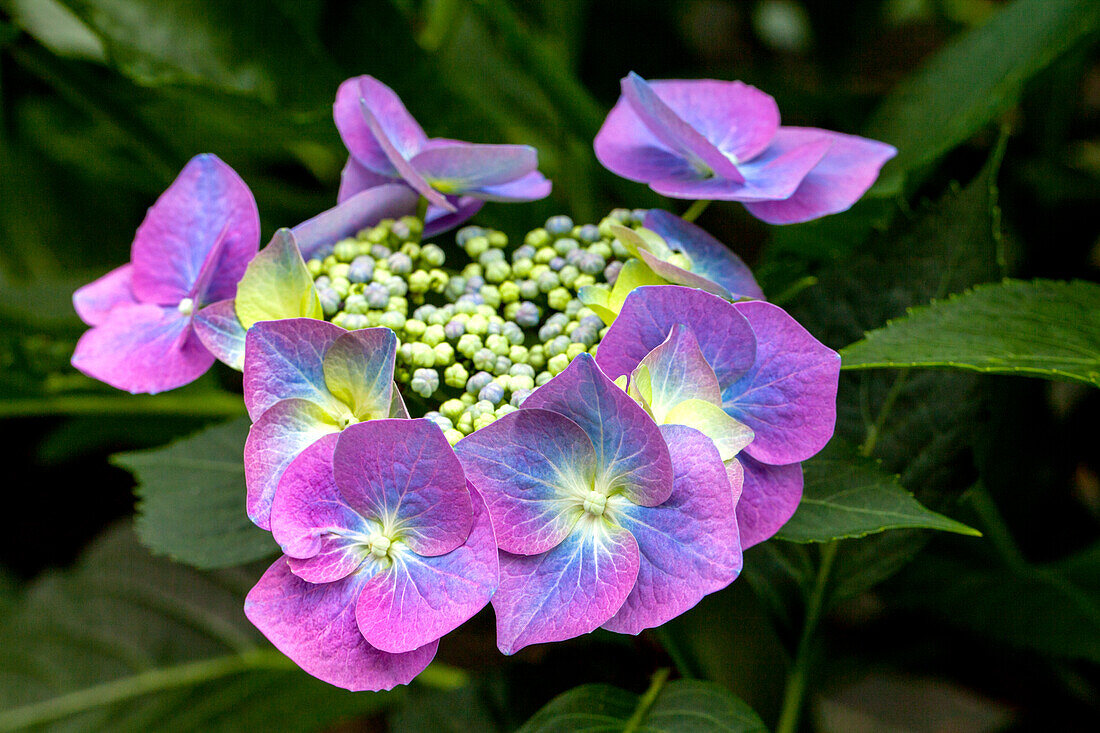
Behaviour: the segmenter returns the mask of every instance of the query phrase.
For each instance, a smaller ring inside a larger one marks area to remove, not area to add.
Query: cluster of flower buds
[[[280,649],[312,675],[350,689],[385,689],[408,682],[430,662],[441,637],[491,603],[496,611],[498,646],[507,655],[527,645],[568,639],[601,628],[630,635],[665,623],[738,577],[744,548],[769,538],[793,514],[802,494],[802,462],[822,448],[832,435],[840,357],[769,302],[742,261],[704,230],[668,212],[616,210],[596,225],[556,215],[515,243],[502,232],[467,225],[451,242],[433,237],[467,220],[485,201],[531,201],[550,193],[533,148],[429,139],[392,90],[369,76],[341,84],[333,114],[349,153],[337,206],[292,229],[281,229],[261,252],[256,204],[240,177],[213,155],[195,157],[152,208],[134,240],[131,262],[76,292],[74,305],[91,328],[78,344],[72,363],[90,376],[135,392],[156,392],[192,382],[218,359],[244,372],[244,403],[253,422],[244,450],[248,516],[275,537],[283,552],[245,599],[246,616]],[[848,208],[866,190],[893,149],[880,143],[820,130],[780,127],[774,99],[739,82],[646,82],[631,74],[595,145],[606,167],[673,197],[737,199],[767,222],[801,221]]]
[[[503,232],[470,225],[458,231],[454,241],[466,256],[465,264],[448,263],[444,249],[433,243],[422,243],[423,222],[412,216],[386,220],[313,252],[306,265],[314,281],[325,319],[348,330],[385,326],[395,332],[398,340],[395,380],[405,393],[425,407],[426,417],[439,425],[451,444],[516,409],[533,390],[549,381],[583,353],[594,353],[607,328],[603,320],[577,296],[585,288],[614,286],[620,270],[632,255],[616,235],[619,228],[640,228],[646,212],[615,209],[598,224],[576,225],[569,216],[555,216],[528,233],[516,247]]]

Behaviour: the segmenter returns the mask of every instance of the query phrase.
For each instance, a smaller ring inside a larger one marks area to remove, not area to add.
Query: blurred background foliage
[[[431,136],[535,145],[555,193],[526,206],[488,205],[477,220],[518,235],[557,212],[592,222],[614,206],[684,208],[601,169],[590,144],[629,70],[648,78],[740,78],[776,96],[785,121],[881,137],[901,150],[872,194],[848,213],[807,225],[769,229],[734,204],[711,205],[700,222],[754,266],[766,291],[832,347],[841,348],[911,307],[1003,277],[1100,280],[1100,4],[1085,0],[687,0],[680,2],[606,0],[0,0],[0,404],[6,525],[0,541],[0,731],[32,725],[78,729],[317,729],[345,720],[339,730],[512,730],[558,694],[583,683],[608,683],[639,694],[653,670],[669,665],[732,690],[773,726],[806,615],[821,613],[821,632],[802,646],[809,695],[804,730],[1088,730],[1100,714],[1100,452],[1097,440],[1100,393],[1085,385],[1012,377],[913,370],[850,371],[842,379],[838,435],[880,462],[923,502],[984,532],[983,540],[902,529],[825,546],[773,541],[747,552],[744,578],[660,631],[633,639],[604,634],[502,658],[494,648],[489,611],[442,644],[443,670],[399,693],[351,696],[311,681],[261,644],[238,611],[240,597],[260,571],[252,565],[205,574],[148,554],[118,522],[134,512],[134,458],[108,463],[110,453],[153,447],[241,414],[238,374],[217,370],[182,391],[132,398],[78,374],[67,363],[82,326],[71,307],[71,291],[124,261],[142,214],[192,155],[213,151],[237,170],[256,194],[266,235],[332,206],[345,153],[331,120],[331,101],[341,79],[369,72],[394,88]],[[822,561],[833,569],[816,595]]]

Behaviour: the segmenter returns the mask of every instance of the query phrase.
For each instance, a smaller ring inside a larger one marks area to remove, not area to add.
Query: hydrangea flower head
[[[245,614],[277,647],[309,673],[335,685],[354,690],[379,690],[410,682],[433,658],[440,638],[486,606],[498,583],[498,561],[492,525],[480,496],[468,486],[461,466],[438,427],[425,420],[379,420],[353,425],[341,433],[327,435],[304,450],[287,468],[271,508],[271,530],[286,554],[269,569],[246,597]]]
[[[391,88],[370,76],[365,75],[346,80],[339,88],[334,106],[335,123],[351,156],[342,174],[339,201],[379,185],[401,180],[430,203],[425,230],[426,235],[446,230],[475,214],[486,201],[531,201],[549,195],[551,184],[537,169],[537,152],[531,146],[475,144],[436,138],[430,140]]]
[[[333,324],[308,317],[259,322],[247,331],[244,370],[244,398],[252,423],[244,450],[248,516],[261,527],[269,530],[271,505],[284,470],[301,451],[321,438],[363,421],[389,417],[409,417],[393,382],[396,337],[389,328],[372,328],[349,332]]]
[[[741,82],[706,80],[665,80],[648,83],[633,72],[622,80],[622,94],[594,141],[596,154],[603,166],[624,177],[648,184],[654,191],[673,198],[734,200],[743,202],[751,214],[771,224],[786,224],[806,221],[850,208],[876,180],[882,165],[896,154],[896,149],[886,143],[814,128],[781,126],[778,108],[772,96]]]
[[[194,157],[148,212],[133,241],[130,261],[73,294],[76,311],[92,328],[80,339],[71,361],[75,367],[86,374],[118,388],[134,392],[153,393],[185,385],[202,375],[216,359],[201,342],[193,327],[196,314],[206,305],[233,296],[235,287],[259,247],[259,217],[253,196],[239,176],[215,155],[207,154]]]
[[[816,340],[779,307],[763,301],[731,303],[704,291],[676,286],[648,286],[631,293],[599,347],[596,360],[610,376],[633,375],[633,382],[639,382],[638,366],[653,370],[659,362],[669,365],[659,371],[664,402],[680,403],[678,383],[701,379],[698,357],[653,355],[654,349],[683,354],[694,353],[694,345],[715,374],[721,409],[728,417],[752,431],[753,437],[737,458],[744,468],[744,488],[736,511],[744,548],[770,537],[793,513],[801,497],[802,481],[800,462],[816,454],[832,437],[836,413],[835,403],[840,363],[839,355]],[[722,417],[696,401],[678,419],[716,436],[736,434],[731,425],[722,428]],[[693,374],[687,374],[688,364],[695,364]],[[693,338],[687,338],[684,329],[690,329]]]
[[[699,432],[682,426],[658,427],[640,406],[614,385],[587,354],[582,354],[562,373],[529,396],[520,409],[467,436],[455,447],[469,478],[485,498],[501,551],[501,585],[492,601],[497,614],[498,647],[508,655],[529,644],[565,640],[601,627],[630,634],[661,624],[691,607],[704,595],[732,582],[741,566],[734,510],[734,495],[716,448]]]

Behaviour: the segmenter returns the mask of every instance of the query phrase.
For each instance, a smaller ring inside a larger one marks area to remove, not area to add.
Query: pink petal
[[[137,303],[132,291],[132,265],[126,264],[111,271],[91,283],[80,288],[74,293],[73,300],[74,308],[81,319],[90,326],[98,325],[104,321],[115,306]]]

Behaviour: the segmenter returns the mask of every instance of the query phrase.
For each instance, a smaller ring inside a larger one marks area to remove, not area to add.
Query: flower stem
[[[622,733],[633,733],[641,727],[645,719],[667,681],[670,672],[669,668],[661,668],[654,673],[648,689],[642,696],[634,712],[622,728]]]
[[[687,221],[692,222],[696,220],[710,204],[711,200],[695,200],[681,218]]]
[[[813,590],[808,600],[803,628],[786,685],[780,717],[776,729],[776,733],[794,733],[797,729],[804,696],[814,635],[823,609],[829,577],[837,550],[836,541],[822,545],[820,563]]]

